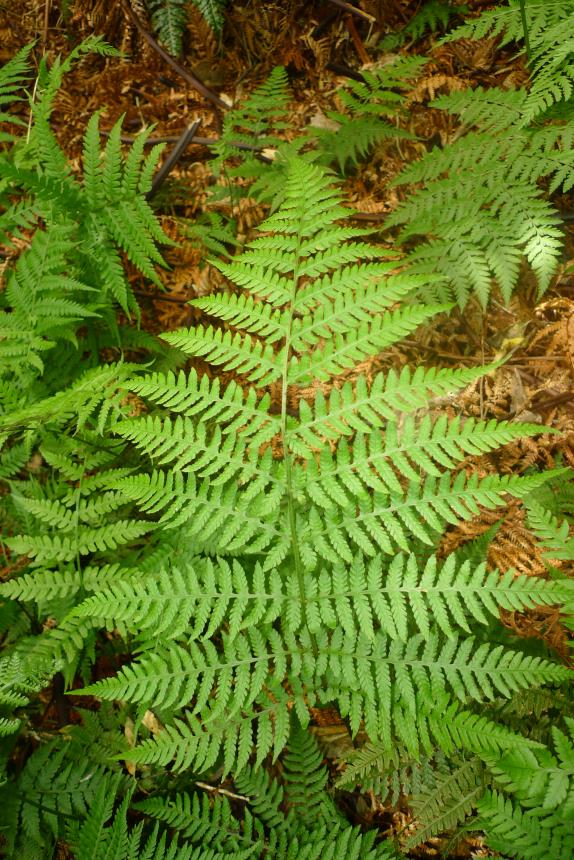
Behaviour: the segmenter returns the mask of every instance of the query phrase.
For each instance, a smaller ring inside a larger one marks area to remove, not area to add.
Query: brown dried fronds
[[[532,638],[544,641],[548,647],[556,651],[560,657],[570,665],[572,665],[571,644],[568,632],[562,623],[560,608],[556,607],[541,607],[522,613],[512,613],[501,610],[501,620],[503,624],[517,635],[525,639]]]
[[[525,522],[525,513],[519,501],[513,499],[508,505],[498,530],[489,547],[487,559],[490,566],[495,567],[503,572],[512,569],[521,574],[536,576],[542,576],[546,575],[546,569],[539,546]]]

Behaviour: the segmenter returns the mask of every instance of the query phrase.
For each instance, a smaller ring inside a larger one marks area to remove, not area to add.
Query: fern
[[[426,35],[429,30],[431,34],[447,30],[451,17],[467,10],[465,5],[461,8],[453,8],[448,0],[428,0],[412,17],[408,23],[400,31],[387,34],[382,40],[379,47],[383,50],[391,52],[404,45],[407,40],[414,44]]]
[[[450,830],[462,821],[472,811],[483,792],[482,779],[484,768],[479,759],[471,759],[460,763],[458,767],[447,774],[440,776],[428,793],[411,796],[410,802],[415,814],[415,833],[410,835],[406,843],[406,848],[411,848],[446,830]]]
[[[374,844],[375,831],[364,833],[348,825],[336,810],[325,788],[326,774],[316,742],[313,737],[295,724],[292,729],[285,761],[282,784],[259,769],[249,767],[238,773],[234,780],[245,804],[242,829],[233,815],[232,808],[225,796],[218,797],[212,802],[204,795],[184,793],[169,797],[151,798],[137,804],[137,809],[174,829],[192,844],[206,845],[225,856],[271,856],[285,859],[301,855],[318,860],[322,857],[336,858],[341,856],[368,859],[396,857],[390,841]]]
[[[564,578],[537,579],[486,569],[483,544],[444,557],[439,544],[446,528],[505,504],[509,495],[523,500],[536,534],[550,551],[569,554],[568,500],[549,504],[553,478],[565,479],[567,469],[525,476],[477,475],[470,460],[544,427],[439,415],[436,400],[477,380],[488,369],[371,371],[373,358],[452,305],[416,301],[422,290],[450,291],[411,256],[406,269],[345,220],[349,213],[318,161],[354,161],[364,142],[340,136],[341,151],[307,151],[308,137],[284,144],[287,92],[285,71],[276,69],[244,108],[230,113],[214,168],[247,180],[250,196],[270,201],[274,211],[242,254],[219,253],[234,244],[215,219],[213,248],[228,287],[193,301],[195,326],[165,334],[161,343],[116,321],[116,311],[137,318],[137,306],[125,275],[126,258],[156,285],[165,235],[145,198],[160,150],[144,158],[145,134],[124,154],[118,122],[102,149],[96,114],[87,125],[81,170],[71,165],[51,130],[51,113],[62,77],[87,50],[109,51],[94,38],[50,66],[41,62],[28,139],[12,137],[0,158],[2,222],[7,237],[31,236],[9,267],[0,310],[1,505],[6,572],[0,585],[3,681],[0,687],[0,798],[5,810],[4,849],[9,859],[51,856],[65,844],[79,857],[155,858],[278,857],[397,857],[394,843],[350,826],[327,789],[328,772],[308,724],[322,705],[335,705],[353,734],[368,737],[340,784],[377,788],[393,798],[407,793],[418,822],[406,848],[461,823],[478,804],[481,826],[493,844],[524,830],[526,842],[556,850],[571,847],[572,743],[565,691],[571,673],[540,647],[521,642],[497,626],[498,613],[571,605],[572,590]],[[539,245],[551,235],[550,211],[532,189],[546,176],[555,190],[570,183],[569,127],[524,121],[530,94],[476,94],[471,98],[453,95],[449,108],[477,127],[485,161],[497,157],[486,135],[505,135],[512,201],[525,204],[514,245],[483,246],[482,296],[493,271],[509,295],[522,250],[542,279],[551,272],[556,249]],[[404,88],[422,62],[394,64],[343,95],[342,122],[384,124],[404,110]],[[35,712],[33,698],[55,678],[51,691],[62,709],[60,685],[93,697],[81,720],[53,737],[45,707]],[[452,152],[410,169],[409,181],[427,180],[433,199],[415,229],[435,218]],[[27,81],[26,52],[0,78],[0,94],[13,101]],[[477,195],[477,222],[493,230],[505,204]],[[510,820],[503,827],[496,795],[482,795],[486,785],[500,790]],[[498,195],[496,169],[486,191]],[[472,168],[460,146],[461,173]],[[184,17],[169,31],[175,40]],[[118,775],[127,760],[130,778]],[[143,367],[132,360],[143,349]],[[231,376],[213,375],[206,364]]]
[[[405,243],[422,236],[428,237],[411,247],[406,258],[415,273],[439,276],[444,285],[429,291],[444,297],[454,296],[462,308],[474,292],[485,307],[493,285],[498,285],[506,302],[517,284],[521,259],[525,257],[535,273],[540,295],[547,289],[558,262],[563,243],[555,209],[541,197],[540,181],[547,181],[551,191],[571,187],[572,166],[571,143],[572,132],[569,124],[543,124],[547,118],[569,119],[572,88],[570,70],[573,47],[564,37],[574,14],[572,3],[525,3],[531,59],[531,90],[504,91],[498,88],[460,92],[438,98],[432,106],[459,115],[462,125],[453,142],[447,143],[441,151],[434,149],[415,164],[407,167],[398,178],[397,185],[423,181],[425,186],[414,191],[389,219],[388,226],[404,225],[398,240]],[[524,37],[520,0],[512,0],[508,7],[497,7],[455,30],[446,38],[498,36],[502,44]]]
[[[50,127],[50,117],[56,92],[63,76],[78,53],[102,48],[97,39],[83,44],[63,62],[56,62],[48,72],[44,64],[40,70],[37,102],[32,107],[32,124],[28,140],[18,144],[32,161],[35,169],[17,166],[8,159],[0,159],[0,178],[4,179],[11,194],[26,197],[30,221],[40,217],[46,222],[50,239],[54,230],[55,254],[59,264],[50,272],[58,275],[65,265],[77,275],[71,286],[76,289],[85,289],[86,281],[93,291],[94,311],[108,292],[126,313],[137,311],[137,305],[125,277],[118,248],[122,249],[133,263],[152,281],[159,284],[154,265],[163,263],[156,244],[170,242],[155,218],[145,198],[162,148],[157,146],[144,159],[143,150],[147,134],[140,136],[125,159],[120,150],[121,121],[115,124],[102,154],[99,147],[98,114],[92,116],[85,135],[82,184],[75,179]],[[9,207],[2,219],[13,231],[22,220],[19,203]],[[63,249],[59,249],[64,235],[74,242],[75,255],[74,264],[62,258]],[[76,308],[67,309],[63,300],[50,311],[56,320],[63,314],[71,314]],[[66,281],[62,277],[61,288],[66,290]],[[56,289],[53,279],[51,289]]]
[[[60,822],[64,819],[72,820],[78,816],[83,817],[94,801],[101,786],[107,777],[104,768],[95,766],[88,760],[67,760],[65,745],[53,743],[42,747],[30,757],[15,783],[11,781],[0,787],[0,797],[3,809],[4,838],[9,856],[32,856],[33,850],[41,856],[49,856],[60,831]]]
[[[327,117],[338,126],[336,131],[318,128],[311,133],[318,139],[321,149],[321,162],[329,164],[336,160],[343,175],[349,161],[354,165],[362,158],[383,138],[408,138],[412,136],[399,127],[397,121],[404,113],[406,98],[396,90],[404,90],[427,60],[414,57],[397,59],[378,70],[361,72],[363,82],[351,82],[347,88],[338,91],[342,112],[328,111]]]
[[[287,106],[289,97],[287,72],[283,67],[275,67],[265,81],[253,91],[241,106],[232,108],[224,117],[222,133],[213,148],[215,156],[211,163],[214,175],[231,180],[238,178],[245,180],[251,196],[258,200],[275,203],[281,196],[285,181],[286,159],[289,154],[298,153],[305,143],[300,139],[287,144],[282,141],[281,135],[288,126]],[[240,185],[230,185],[228,181],[225,190],[215,191],[214,199],[223,194],[235,197],[245,194]]]
[[[32,44],[23,48],[0,69],[0,108],[0,123],[11,123],[17,126],[24,125],[23,120],[4,110],[4,106],[9,106],[22,99],[21,91],[23,87],[30,79],[29,55],[32,49]],[[0,144],[13,143],[17,137],[3,130],[0,134]]]
[[[198,217],[195,221],[184,223],[184,233],[191,246],[221,257],[226,257],[230,256],[228,248],[238,245],[236,238],[235,225],[234,220],[226,221],[217,213],[207,212]]]
[[[571,819],[565,820],[556,814],[536,815],[523,810],[519,805],[514,805],[511,800],[496,792],[488,792],[478,806],[480,818],[476,824],[486,831],[488,843],[494,850],[504,852],[507,856],[521,858],[548,858],[548,860],[560,860],[572,853],[574,846]]]
[[[289,415],[287,400],[312,379],[328,379],[413,329],[437,309],[415,305],[389,310],[413,289],[417,281],[391,274],[389,265],[369,261],[376,253],[357,230],[334,225],[344,212],[322,172],[300,160],[292,164],[284,205],[264,224],[264,233],[238,258],[218,266],[243,286],[245,301],[230,293],[198,300],[201,309],[230,328],[199,327],[165,336],[187,354],[205,356],[258,382],[244,393],[233,384],[229,393],[191,373],[189,378],[153,375],[133,389],[160,407],[159,412],[115,424],[115,432],[136,445],[156,465],[149,475],[123,478],[114,486],[169,529],[182,529],[191,554],[186,563],[138,586],[130,580],[96,594],[73,612],[75,617],[102,617],[137,631],[144,651],[137,662],[83,692],[185,711],[185,718],[133,754],[140,761],[176,759],[178,767],[208,768],[222,751],[225,770],[245,765],[253,745],[259,761],[282,747],[290,700],[304,725],[313,701],[336,701],[356,734],[363,721],[372,740],[399,737],[413,752],[429,733],[419,704],[444,693],[453,700],[487,699],[567,674],[542,659],[477,643],[467,635],[500,607],[516,608],[564,600],[563,586],[504,577],[450,561],[439,571],[433,559],[420,571],[414,557],[392,559],[398,547],[407,551],[413,536],[431,545],[446,523],[473,516],[479,504],[494,508],[508,491],[521,495],[540,483],[540,478],[453,477],[449,471],[469,453],[484,452],[538,427],[438,421],[384,420],[381,408],[371,409],[366,381],[358,380],[346,396],[347,421],[329,419],[332,448],[317,455],[307,428],[309,404]],[[405,374],[404,402],[413,406],[436,379],[441,389],[447,377]],[[279,384],[280,415],[275,416],[261,384]],[[394,408],[403,401],[397,378],[393,377]],[[282,456],[273,458],[270,443],[280,446]],[[149,639],[159,627],[162,642]],[[370,433],[355,432],[358,420]],[[279,690],[287,679],[291,695]]]
[[[0,658],[1,677],[0,686],[0,737],[16,733],[21,725],[21,720],[13,715],[14,709],[21,708],[28,703],[30,695],[38,692],[45,686],[46,678],[39,673],[34,675],[25,673],[22,662],[17,655],[13,654],[8,656]]]
[[[224,20],[224,11],[227,5],[227,0],[193,0],[194,5],[197,7],[205,20],[216,33],[220,33],[222,29]]]
[[[147,4],[151,14],[151,22],[154,28],[159,35],[161,41],[172,55],[177,56],[181,55],[183,36],[186,29],[188,10],[187,0],[148,0]]]
[[[521,41],[524,37],[524,30],[521,12],[521,0],[508,0],[507,5],[484,11],[479,17],[468,20],[444,38],[449,41],[461,38],[478,39],[500,37],[502,46],[514,41]],[[528,0],[524,4],[529,35],[531,40],[544,40],[548,32],[561,23],[572,10],[572,3],[568,0],[554,0],[554,2],[543,2],[543,0]]]

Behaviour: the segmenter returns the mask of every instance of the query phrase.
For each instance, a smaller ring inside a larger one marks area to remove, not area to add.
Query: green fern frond
[[[409,536],[414,535],[424,544],[431,545],[447,523],[455,523],[478,514],[481,506],[491,510],[503,504],[505,493],[520,496],[529,493],[532,478],[490,476],[480,479],[474,474],[468,477],[460,471],[452,481],[448,473],[436,478],[430,475],[423,481],[418,478],[399,492],[384,489],[379,477],[366,477],[364,484],[357,480],[350,489],[356,501],[342,508],[337,505],[316,504],[314,490],[309,492],[311,506],[298,524],[300,551],[306,554],[305,564],[310,570],[316,566],[318,557],[329,563],[351,562],[356,548],[370,558],[380,552],[393,556],[398,549],[409,552]],[[376,481],[373,495],[366,495],[364,486],[371,486]]]
[[[43,354],[49,351],[60,336],[69,337],[70,323],[77,325],[81,321],[97,315],[90,302],[86,302],[82,294],[95,292],[92,288],[73,277],[69,277],[70,257],[76,247],[69,227],[53,227],[48,231],[37,230],[29,249],[20,256],[15,267],[8,275],[3,304],[8,309],[0,311],[0,329],[2,333],[0,351],[5,369],[20,376],[33,367],[42,374],[44,367]]]
[[[70,614],[68,623],[92,619],[138,633],[141,656],[118,675],[85,689],[106,699],[124,698],[147,706],[186,710],[187,720],[178,719],[134,751],[135,760],[206,769],[222,756],[225,770],[244,766],[254,745],[258,760],[281,751],[290,706],[305,725],[314,701],[336,701],[355,734],[363,724],[372,739],[398,737],[413,754],[437,735],[449,750],[461,737],[472,750],[504,747],[509,733],[457,712],[450,735],[428,711],[417,714],[417,704],[443,696],[483,700],[567,675],[566,670],[522,653],[493,648],[467,636],[499,611],[564,601],[564,586],[487,572],[485,567],[448,561],[441,566],[385,556],[409,551],[414,539],[433,546],[447,523],[455,523],[502,504],[507,493],[523,497],[553,475],[479,477],[451,471],[469,454],[479,454],[541,428],[488,422],[395,418],[398,413],[419,408],[431,395],[476,377],[475,371],[380,376],[371,387],[363,380],[343,388],[344,411],[338,419],[339,399],[331,393],[329,413],[318,398],[318,430],[310,436],[313,411],[297,396],[308,379],[316,379],[322,362],[326,381],[340,371],[339,347],[344,337],[350,366],[381,348],[373,332],[390,344],[436,309],[423,306],[394,309],[417,285],[416,279],[393,273],[392,264],[372,261],[377,252],[363,240],[364,232],[335,225],[345,212],[324,173],[303,161],[293,163],[283,205],[264,225],[265,233],[237,257],[219,267],[245,291],[198,302],[218,322],[219,344],[233,344],[239,337],[259,383],[242,391],[235,383],[224,389],[193,371],[188,377],[156,374],[129,382],[127,387],[150,402],[149,413],[115,423],[113,431],[146,454],[154,468],[137,475],[121,475],[104,486],[111,498],[137,503],[160,539],[171,529],[182,563],[160,564],[141,582],[130,576],[96,593]],[[202,354],[205,326],[168,334],[168,340],[192,354]],[[270,397],[261,380],[271,369],[279,385]],[[384,417],[384,432],[363,433],[358,420],[379,426]],[[238,368],[232,349],[214,357]]]
[[[340,172],[344,177],[349,161],[354,166],[366,157],[376,144],[385,138],[407,138],[411,136],[396,127],[373,116],[358,116],[350,120],[344,114],[329,112],[328,117],[331,122],[340,125],[336,131],[319,128],[313,129],[313,135],[317,140],[324,154],[322,161],[329,163],[336,162]]]
[[[553,815],[536,815],[529,811],[522,810],[518,804],[513,804],[512,800],[496,792],[487,792],[478,804],[479,819],[474,823],[486,832],[486,843],[496,851],[520,860],[562,860],[574,851],[574,836],[571,819],[565,821]]]
[[[45,534],[35,535],[20,535],[7,538],[6,543],[15,553],[31,556],[38,563],[71,561],[79,555],[86,555],[100,551],[110,550],[131,542],[152,530],[153,524],[132,520],[118,520],[102,527],[90,528],[82,528],[78,535],[62,536],[58,534],[51,536]]]
[[[230,256],[228,246],[232,247],[237,246],[236,231],[236,225],[234,220],[226,220],[216,212],[204,212],[193,221],[184,222],[184,233],[191,246],[201,248],[204,252],[201,257],[207,257],[206,253],[226,258]]]
[[[322,757],[317,744],[313,736],[296,723],[292,729],[286,754],[283,759],[283,778],[285,782],[285,801],[300,821],[308,826],[315,826],[322,820],[329,824],[337,824],[340,820],[340,815],[326,792],[328,773],[326,768],[322,763]]]
[[[246,818],[244,832],[238,819],[234,817],[230,802],[224,797],[215,797],[214,803],[207,794],[195,794],[181,793],[167,798],[151,798],[135,805],[138,810],[176,830],[187,840],[196,845],[209,845],[212,850],[219,852],[218,856],[241,856],[260,856],[265,847],[266,837],[262,826],[257,818]],[[279,822],[284,817],[279,814]]]
[[[241,435],[246,438],[254,437],[253,445],[259,445],[271,440],[280,430],[279,418],[269,413],[270,399],[266,394],[258,400],[253,389],[245,393],[242,388],[233,381],[223,389],[218,378],[211,380],[206,376],[200,377],[192,368],[187,375],[181,371],[177,376],[170,371],[166,374],[149,374],[142,378],[129,380],[126,384],[130,391],[171,411],[196,420],[217,424],[224,435],[237,433],[241,428]]]
[[[205,20],[215,33],[219,34],[222,29],[224,21],[224,13],[228,0],[191,0],[199,10]]]
[[[446,29],[452,16],[456,14],[456,10],[451,7],[449,3],[444,0],[431,0],[423,5],[412,18],[402,32],[416,43],[429,29],[433,33]]]
[[[425,155],[417,165],[409,165],[399,178],[399,183],[424,180],[425,187],[416,191],[389,219],[390,224],[407,224],[400,238],[428,236],[408,253],[414,272],[440,275],[447,286],[436,294],[448,296],[452,290],[462,307],[473,289],[485,305],[494,281],[499,285],[507,302],[517,282],[520,258],[524,254],[536,274],[541,294],[547,288],[558,264],[562,237],[557,225],[557,214],[547,202],[540,199],[539,181],[547,177],[553,190],[572,185],[571,128],[565,123],[544,124],[537,120],[563,104],[565,117],[571,108],[573,88],[571,66],[574,44],[563,37],[574,18],[574,7],[571,2],[547,3],[512,0],[508,6],[486,11],[446,38],[496,36],[500,44],[528,38],[532,82],[529,90],[505,91],[496,88],[469,90],[440,97],[432,106],[459,114],[464,125],[454,141]],[[522,12],[526,19],[527,31],[525,35]]]
[[[570,537],[570,525],[567,519],[559,521],[557,517],[553,516],[552,511],[546,509],[533,499],[526,499],[527,513],[527,523],[541,544],[543,556],[548,559],[571,560],[574,556],[574,538]]]
[[[283,785],[260,768],[246,767],[235,776],[234,783],[243,796],[237,798],[245,803],[242,824],[234,817],[229,802],[215,791],[213,801],[205,795],[182,793],[169,797],[154,797],[136,804],[136,808],[180,832],[183,838],[195,844],[208,845],[226,856],[249,857],[265,854],[286,860],[304,852],[305,857],[317,860],[321,857],[335,858],[345,856],[374,860],[397,856],[390,841],[374,844],[375,830],[361,835],[357,828],[350,828],[336,810],[325,788],[326,773],[314,737],[300,728],[292,730],[288,752],[284,760]]]
[[[240,107],[236,107],[226,112],[220,137],[213,150],[216,157],[211,163],[215,177],[221,176],[225,165],[225,175],[229,178],[241,177],[246,181],[252,195],[263,201],[275,200],[278,191],[282,191],[286,176],[286,160],[282,152],[291,153],[294,147],[298,153],[303,143],[295,141],[289,145],[282,144],[280,134],[287,126],[287,107],[289,96],[287,72],[283,67],[275,67],[265,82],[255,89]],[[276,153],[270,164],[258,157],[260,152],[266,149]],[[236,186],[222,191],[226,196],[230,193],[239,197],[244,192]],[[221,7],[221,0],[193,0],[210,6],[215,2]]]
[[[67,758],[66,745],[58,741],[40,747],[29,757],[16,782],[11,780],[0,787],[0,800],[5,811],[3,835],[9,857],[23,856],[23,847],[33,847],[45,857],[52,852],[56,840],[61,833],[61,822],[66,819],[83,818],[94,801],[103,782],[107,782],[108,772],[87,759],[71,761]]]
[[[9,409],[0,418],[0,427],[10,432],[26,427],[37,429],[39,425],[62,428],[70,419],[74,421],[76,431],[82,430],[89,436],[86,427],[95,420],[95,438],[91,441],[96,442],[96,436],[103,433],[107,427],[125,416],[126,410],[119,387],[138,369],[137,365],[121,362],[116,364],[101,365],[93,369],[82,372],[82,366],[76,369],[79,374],[68,387],[58,391],[51,396],[33,400],[29,405],[23,406],[20,400],[16,408]],[[116,453],[120,453],[116,443]],[[46,438],[45,445],[49,447]],[[51,457],[48,449],[47,456]]]
[[[13,710],[25,706],[33,694],[38,692],[46,685],[48,675],[40,670],[32,672],[16,652],[5,656],[0,657],[0,737],[17,733],[22,723],[20,719],[12,715]]]
[[[476,39],[500,37],[502,46],[514,41],[520,41],[524,39],[524,31],[521,13],[521,0],[508,0],[508,4],[484,11],[480,16],[468,20],[462,25],[446,36],[443,41],[451,41],[462,38]],[[528,30],[531,40],[537,39],[548,30],[563,22],[564,16],[573,10],[571,0],[558,0],[558,2],[545,2],[545,0],[529,0],[524,4],[526,14]]]
[[[34,44],[30,44],[20,49],[0,70],[0,123],[11,123],[17,126],[23,126],[25,121],[3,109],[8,106],[23,99],[22,90],[31,77],[31,66],[29,59]],[[16,140],[15,136],[3,130],[0,134],[0,143],[12,143]]]
[[[161,831],[158,824],[144,834],[144,821],[129,830],[127,816],[132,791],[128,791],[114,813],[119,786],[118,778],[111,777],[102,783],[90,809],[81,824],[78,822],[68,823],[67,837],[77,856],[97,860],[107,860],[112,857],[118,860],[199,860],[203,857],[212,859],[216,856],[211,852],[198,854],[191,844],[181,842],[177,839],[169,839],[166,831]]]
[[[287,430],[290,445],[297,454],[307,459],[315,449],[319,449],[325,439],[333,440],[352,435],[354,431],[367,433],[373,428],[384,426],[385,420],[393,420],[398,412],[408,413],[426,406],[431,398],[451,398],[455,391],[468,385],[482,374],[486,368],[454,370],[418,367],[414,372],[405,366],[399,374],[392,369],[386,374],[377,374],[369,384],[364,376],[358,376],[353,383],[345,382],[339,387],[333,387],[327,399],[319,388],[311,405],[304,397],[299,401],[299,422],[288,425]]]
[[[237,717],[251,738],[251,718],[241,718],[242,711],[264,701],[267,680],[273,685],[288,673],[308,696],[323,687],[349,720],[353,734],[357,732],[363,720],[371,737],[389,737],[393,730],[402,735],[404,718],[417,719],[417,694],[428,697],[430,690],[449,687],[458,698],[493,699],[497,695],[509,696],[513,691],[553,680],[560,681],[570,676],[568,670],[544,660],[485,644],[476,645],[473,639],[450,639],[442,644],[435,634],[426,641],[415,635],[405,644],[379,633],[372,642],[363,636],[348,637],[339,629],[328,635],[322,631],[311,637],[304,632],[297,637],[286,634],[282,637],[272,629],[260,626],[232,639],[223,635],[221,652],[210,642],[190,643],[187,648],[174,644],[149,652],[114,678],[109,678],[84,689],[82,694],[94,694],[108,700],[122,698],[152,706],[161,702],[164,707],[181,707],[195,700],[194,713],[200,713],[215,692],[214,703],[202,721],[205,727],[225,714],[227,720]],[[209,755],[217,757],[223,738],[207,732],[204,742],[216,745]],[[168,749],[181,761],[184,746],[179,735]],[[236,739],[225,753],[226,769],[234,765]],[[191,756],[196,757],[200,738],[194,733]],[[271,733],[264,747],[264,756],[271,748]],[[304,715],[308,706],[299,701]],[[393,691],[393,700],[388,699],[389,689]],[[316,664],[314,653],[322,655]],[[153,754],[161,755],[161,745]]]
[[[436,625],[447,636],[454,636],[454,626],[469,633],[471,622],[487,623],[489,615],[498,616],[499,609],[520,610],[538,605],[560,604],[570,597],[570,590],[560,582],[552,583],[508,572],[501,577],[497,571],[487,572],[484,564],[473,569],[468,562],[456,569],[454,555],[440,568],[432,555],[424,569],[419,571],[415,557],[397,555],[384,571],[380,559],[374,559],[366,569],[361,559],[354,559],[349,569],[335,567],[331,576],[322,571],[316,584],[310,576],[307,584],[308,614],[313,617],[313,628],[340,626],[349,636],[361,634],[373,639],[376,629],[382,629],[391,637],[407,641],[412,630],[417,629],[427,638]],[[288,581],[285,585],[277,570],[265,573],[259,564],[248,575],[236,560],[231,566],[222,558],[214,562],[198,559],[196,563],[181,570],[160,571],[155,579],[139,582],[126,578],[86,600],[76,611],[79,616],[104,618],[123,623],[133,629],[155,631],[173,639],[186,633],[191,638],[209,638],[226,618],[230,638],[258,623],[270,623],[281,616],[286,630],[296,633],[302,623],[295,604],[298,600],[296,584]],[[12,597],[18,590],[18,579],[14,585],[3,588]]]
[[[565,821],[571,821],[574,815],[574,719],[565,717],[568,735],[556,726],[552,726],[552,740],[556,755],[547,750],[512,749],[505,752],[504,756],[492,763],[493,774],[498,785],[507,793],[512,793],[525,808],[543,810],[546,815],[555,809]]]
[[[183,37],[186,30],[188,11],[187,0],[146,0],[151,14],[151,22],[159,37],[160,41],[173,56],[177,57],[181,54]]]
[[[314,128],[308,133],[318,140],[321,152],[320,161],[327,165],[336,161],[343,175],[349,161],[354,165],[362,158],[383,138],[399,139],[413,137],[395,122],[404,112],[406,99],[403,93],[425,64],[427,59],[416,57],[406,58],[396,56],[393,61],[376,70],[361,72],[362,82],[352,82],[338,93],[344,112],[327,111],[327,118],[338,126],[336,130]]]
[[[441,774],[436,776],[435,783],[428,793],[415,795],[409,799],[415,815],[415,832],[409,835],[405,847],[411,849],[427,841],[432,837],[446,830],[450,830],[457,826],[473,811],[484,792],[485,766],[477,757],[460,762],[458,766],[445,775]]]
[[[495,136],[471,132],[439,153],[435,150],[404,171],[397,182],[425,181],[424,188],[413,193],[388,219],[389,224],[407,224],[400,235],[400,241],[427,234],[428,240],[417,245],[407,256],[413,273],[440,276],[452,288],[460,305],[464,306],[472,288],[485,306],[493,283],[497,281],[507,302],[516,283],[521,255],[525,255],[537,276],[541,293],[545,290],[558,262],[562,236],[556,222],[556,213],[548,202],[541,199],[536,180],[555,171],[558,167],[544,153],[542,139],[530,139],[528,133],[509,129],[503,143]],[[508,174],[508,163],[514,164],[512,178]]]

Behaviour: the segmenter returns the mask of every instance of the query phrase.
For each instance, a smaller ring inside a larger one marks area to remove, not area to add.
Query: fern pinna
[[[237,288],[192,302],[214,322],[166,334],[165,340],[179,350],[243,381],[224,384],[207,373],[151,373],[126,384],[146,405],[140,415],[117,421],[113,432],[149,458],[149,472],[118,477],[106,487],[138,506],[164,550],[162,565],[98,590],[75,609],[69,618],[134,632],[137,658],[116,675],[86,687],[84,693],[133,702],[160,713],[164,730],[128,753],[132,760],[203,771],[221,758],[224,771],[243,768],[255,750],[257,765],[270,753],[277,757],[287,741],[291,710],[307,726],[311,707],[334,701],[355,734],[363,724],[370,738],[391,746],[399,739],[415,756],[436,742],[448,750],[461,743],[484,754],[510,744],[513,733],[464,709],[471,702],[508,696],[518,690],[569,677],[566,669],[543,658],[493,644],[476,632],[503,608],[514,609],[563,601],[563,585],[486,571],[484,566],[437,560],[432,551],[445,526],[502,504],[507,494],[524,495],[546,478],[468,474],[460,465],[468,454],[486,452],[518,436],[541,432],[537,426],[416,416],[429,398],[466,384],[483,372],[419,370],[363,375],[360,365],[444,308],[408,303],[418,279],[395,273],[395,265],[364,239],[364,231],[339,223],[348,213],[322,170],[296,159],[290,164],[283,203],[242,255],[218,266]]]

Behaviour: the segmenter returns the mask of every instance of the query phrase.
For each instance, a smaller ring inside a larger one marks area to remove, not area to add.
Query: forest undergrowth
[[[0,6],[0,509],[3,559],[0,580],[0,855],[9,858],[173,858],[345,858],[456,857],[565,858],[574,854],[574,702],[571,689],[574,535],[572,220],[574,171],[574,1],[510,0],[506,3],[390,0],[244,3],[220,0],[80,0],[7,2]]]

